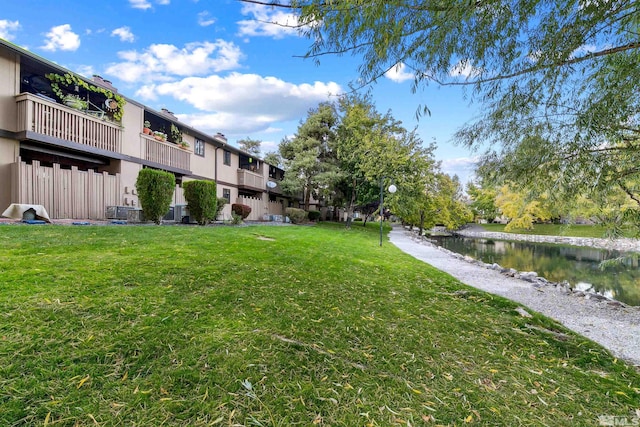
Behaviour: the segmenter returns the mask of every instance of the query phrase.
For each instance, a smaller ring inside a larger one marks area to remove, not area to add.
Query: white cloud
[[[131,7],[138,9],[146,10],[152,8],[153,6],[149,0],[129,0],[129,3]],[[170,0],[156,0],[155,2],[160,5],[166,5],[170,4]]]
[[[243,15],[252,17],[252,19],[238,21],[239,30],[238,32],[240,36],[263,36],[278,39],[291,35],[298,35],[300,31],[296,28],[298,25],[298,19],[296,15],[290,13],[286,13],[279,8],[263,6],[256,4],[244,4],[241,11]]]
[[[91,65],[78,65],[80,66],[75,67],[74,71],[75,71],[79,74],[88,78],[91,78],[93,75],[97,73],[96,69]]]
[[[127,82],[146,81],[167,81],[172,80],[172,76],[194,76],[233,69],[238,67],[242,54],[239,48],[232,43],[221,40],[214,42],[196,42],[187,44],[181,49],[173,45],[165,44],[155,44],[150,46],[141,53],[135,50],[118,52],[118,56],[125,61],[110,66],[106,69],[106,73],[116,75],[120,79]]]
[[[198,13],[198,23],[199,25],[204,27],[209,26],[215,23],[216,19],[210,16],[210,14],[207,10],[202,12]]]
[[[111,36],[115,36],[119,37],[121,41],[126,42],[133,42],[135,38],[129,27],[125,26],[124,27],[120,27],[115,29],[111,32]]]
[[[456,175],[460,178],[460,183],[464,186],[475,177],[475,169],[479,159],[478,157],[461,157],[459,158],[446,159],[441,161],[441,171],[451,176]]]
[[[296,120],[307,111],[320,102],[328,100],[330,96],[342,93],[341,87],[335,82],[315,82],[311,84],[293,84],[274,77],[264,77],[254,74],[232,73],[225,77],[214,75],[207,77],[188,77],[180,81],[143,86],[135,95],[144,98],[157,99],[158,96],[170,96],[178,100],[189,103],[202,112],[178,117],[196,128],[228,134],[244,134],[269,130],[275,122]]]
[[[408,69],[404,63],[398,63],[383,75],[387,78],[397,83],[401,83],[407,80],[411,80],[415,78],[415,75],[411,72],[405,71]]]
[[[597,51],[597,46],[590,44],[586,44],[581,46],[574,51],[571,56],[573,58],[583,56]]]
[[[20,29],[20,25],[19,21],[0,20],[0,38],[7,40],[11,40],[15,38],[14,32]]]
[[[460,61],[454,66],[450,70],[449,74],[454,77],[465,77],[463,78],[477,77],[481,74],[482,70],[473,66],[471,60],[466,59]]]
[[[77,50],[80,45],[80,38],[77,34],[73,32],[69,24],[65,24],[53,27],[52,27],[50,31],[46,34],[45,45],[42,46],[42,49],[50,51],[62,50],[73,51]]]
[[[129,0],[131,7],[144,10],[148,9],[152,7],[151,3],[147,0]]]

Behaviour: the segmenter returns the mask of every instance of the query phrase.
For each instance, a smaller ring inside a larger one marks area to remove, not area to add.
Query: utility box
[[[128,220],[128,211],[136,208],[124,206],[107,206],[106,209],[105,216],[107,219],[111,219]]]

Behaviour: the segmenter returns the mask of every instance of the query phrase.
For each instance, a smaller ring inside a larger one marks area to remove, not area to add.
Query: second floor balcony
[[[237,173],[238,181],[238,187],[242,189],[246,189],[261,192],[265,190],[265,183],[263,175],[246,169],[238,169]]]
[[[115,124],[40,96],[28,93],[23,93],[15,97],[18,110],[17,132],[32,132],[39,135],[76,143],[96,149],[118,153],[122,152],[122,128]]]
[[[140,134],[142,150],[144,160],[150,161],[160,166],[165,166],[186,171],[190,171],[191,152],[182,148],[175,144],[163,141],[158,141],[148,135]]]

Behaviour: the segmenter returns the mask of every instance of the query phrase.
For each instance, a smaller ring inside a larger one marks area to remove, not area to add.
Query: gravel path
[[[609,350],[616,357],[623,359],[636,366],[640,366],[640,308],[626,306],[616,302],[580,296],[550,284],[542,286],[523,280],[507,276],[499,272],[458,258],[432,244],[418,238],[413,234],[399,226],[395,226],[389,235],[391,243],[403,251],[451,275],[467,285],[507,298],[554,319],[574,331],[598,343]]]

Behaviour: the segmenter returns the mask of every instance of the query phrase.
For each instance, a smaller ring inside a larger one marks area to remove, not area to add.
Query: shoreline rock
[[[582,290],[574,288],[566,281],[558,283],[549,281],[543,277],[539,277],[537,272],[524,272],[518,271],[512,268],[504,268],[496,263],[488,264],[467,255],[462,255],[437,245],[429,240],[426,236],[419,237],[416,232],[407,232],[411,234],[412,240],[420,241],[431,245],[435,248],[448,254],[453,257],[481,267],[498,271],[506,276],[532,283],[534,287],[550,286],[557,288],[566,293],[578,297],[615,303],[616,306],[634,308],[640,310],[640,307],[630,306],[629,305],[596,292]],[[557,243],[544,238],[552,238],[557,236],[528,235],[504,233],[484,232],[468,232],[466,233],[456,233],[465,237],[482,238],[490,238],[498,240],[520,240],[515,238],[508,239],[495,237],[495,235],[523,236],[530,237],[543,238],[539,240],[527,239],[528,242],[536,242]],[[622,250],[615,248],[605,248],[594,245],[602,243],[598,241],[610,241],[606,239],[562,238],[565,239],[573,239],[576,241],[590,241],[591,245],[581,244],[573,244],[573,246],[584,246],[602,249],[607,249]],[[561,244],[570,244],[564,242]]]
[[[611,239],[599,238],[587,238],[563,236],[553,236],[529,234],[521,234],[497,232],[485,232],[466,230],[462,229],[453,234],[466,237],[494,239],[497,240],[518,241],[559,244],[575,246],[588,247],[626,252],[640,252],[640,240],[628,238]]]

